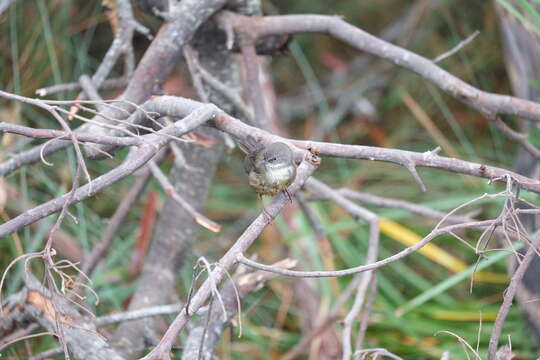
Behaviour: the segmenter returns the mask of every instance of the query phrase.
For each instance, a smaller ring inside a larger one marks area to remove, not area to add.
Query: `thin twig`
[[[175,191],[174,187],[153,160],[148,161],[148,167],[149,167],[153,175],[158,181],[161,185],[167,195],[172,197],[198,224],[213,232],[218,232],[221,230],[221,226],[215,222],[200,213],[190,204],[184,199]]]
[[[366,304],[363,310],[358,332],[355,343],[355,352],[361,350],[363,346],[363,344],[365,337],[373,305],[374,304],[377,292],[377,279],[374,275],[370,284],[370,288]]]
[[[35,91],[36,95],[42,97],[54,94],[61,92],[81,90],[82,88],[80,82],[75,82],[71,83],[59,84],[48,87],[38,89]],[[129,81],[125,78],[111,78],[103,81],[101,85],[96,89],[108,89],[121,88],[126,86]]]
[[[470,35],[466,38],[458,43],[455,47],[448,51],[442,54],[441,54],[434,59],[433,60],[434,63],[439,63],[458,52],[459,51],[471,42],[480,34],[480,30],[476,30]]]
[[[493,220],[485,220],[452,225],[435,229],[420,241],[414,245],[403,250],[389,257],[371,264],[351,268],[343,270],[329,271],[299,271],[279,269],[273,268],[272,266],[259,263],[239,255],[239,262],[247,266],[260,270],[267,271],[286,276],[308,278],[341,277],[359,273],[376,269],[402,259],[415,252],[424,246],[438,236],[454,231],[462,229],[482,227],[488,227],[496,222]]]
[[[519,285],[530,263],[537,255],[535,249],[540,241],[540,234],[537,234],[536,238],[533,244],[531,244],[527,250],[526,254],[521,263],[513,274],[509,285],[504,294],[503,301],[498,313],[492,330],[488,348],[488,360],[496,360],[496,352],[497,354],[499,340],[505,320],[517,291]]]
[[[127,216],[133,205],[143,193],[143,191],[151,177],[151,173],[149,169],[145,169],[138,173],[134,183],[130,188],[129,192],[124,196],[120,204],[113,215],[108,222],[107,226],[100,239],[89,254],[84,258],[81,270],[83,274],[91,275],[96,266],[112,242],[117,232]],[[163,152],[154,158],[154,161],[159,162],[161,156],[165,156]]]

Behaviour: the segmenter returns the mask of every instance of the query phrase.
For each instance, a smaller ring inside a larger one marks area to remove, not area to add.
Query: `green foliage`
[[[454,358],[465,358],[462,347],[454,337],[436,332],[447,330],[459,334],[475,348],[479,336],[481,355],[485,355],[492,321],[484,321],[479,334],[480,322],[437,318],[437,314],[450,311],[492,313],[497,311],[505,285],[476,283],[471,294],[466,276],[455,275],[417,254],[378,271],[378,292],[366,342],[369,347],[383,347],[407,359],[434,359],[449,350]],[[94,72],[112,37],[98,2],[37,0],[28,5],[16,4],[0,23],[0,83],[2,89],[31,96],[36,89],[56,83],[74,81],[82,74]],[[511,168],[515,146],[492,130],[485,119],[410,72],[394,68],[383,72],[391,77],[390,83],[380,92],[373,90],[362,95],[376,105],[377,117],[366,121],[360,116],[348,115],[328,138],[349,143],[423,151],[433,150],[438,144],[420,125],[403,104],[400,94],[406,90],[422,107],[463,159]],[[482,34],[471,44],[442,64],[444,69],[487,91],[508,92],[494,11],[490,2],[474,2],[479,6],[455,1],[447,1],[427,11],[409,36],[407,48],[431,58],[451,48],[475,30],[480,29]],[[331,248],[331,254],[325,254],[306,217],[298,210],[276,221],[249,252],[260,254],[260,260],[267,263],[289,256],[298,259],[300,269],[324,269],[328,255],[336,269],[358,266],[364,261],[368,233],[366,223],[352,219],[334,205],[324,202],[310,204],[323,223]],[[336,187],[346,186],[366,192],[407,200],[446,212],[484,192],[494,193],[502,189],[485,181],[428,169],[419,170],[428,190],[422,194],[407,171],[395,165],[363,161],[325,159],[316,175]],[[328,37],[303,35],[295,37],[291,49],[292,56],[275,59],[272,64],[279,102],[307,88],[316,106],[287,123],[293,138],[306,138],[339,102],[323,92],[332,70],[322,59],[328,52],[346,63],[359,55]],[[291,280],[280,277],[250,296],[242,308],[243,338],[231,337],[231,359],[260,359],[277,358],[292,348],[302,337],[302,312],[298,303],[285,303],[291,296]],[[261,207],[256,196],[248,187],[239,152],[225,155],[203,212],[224,226],[220,236],[201,230],[194,251],[216,261]],[[96,313],[103,314],[122,311],[137,284],[128,270],[142,215],[141,205],[133,209],[103,261],[92,276],[93,287],[102,300]],[[279,13],[320,13],[344,15],[348,21],[375,34],[399,18],[411,1],[280,1],[265,6]],[[28,206],[46,201],[68,190],[74,165],[72,152],[62,152],[49,157],[55,168],[38,164],[13,174],[6,180],[19,192],[22,203]],[[132,179],[126,179],[93,198],[70,209],[79,220],[78,225],[66,218],[62,227],[85,250],[91,249],[102,233],[110,216],[132,183]],[[518,308],[513,308],[505,325],[502,343],[506,343],[506,334],[511,334],[512,348],[522,358],[534,358],[536,351]],[[433,227],[435,222],[403,211],[368,207],[380,216],[396,221],[424,237]],[[351,278],[347,277],[334,280],[324,279],[311,282],[322,308],[330,308]],[[43,225],[18,232],[24,253],[43,247],[44,233],[55,217],[50,217]],[[57,127],[52,119],[24,104],[17,114],[17,123],[46,128]],[[538,13],[523,0],[513,6],[506,0],[497,0],[519,19],[538,31]],[[469,249],[450,237],[441,237],[436,243],[472,267],[478,258]],[[0,270],[20,254],[17,239],[13,236],[0,241]],[[24,269],[20,263],[10,273],[2,294],[4,298],[20,288]],[[185,300],[192,278],[192,257],[179,276],[178,295]],[[125,156],[125,150],[113,160],[87,162],[93,177],[109,170]],[[383,235],[378,258],[385,258],[403,249],[402,245]],[[502,205],[499,201],[487,201],[473,208],[482,210],[485,217],[496,216]],[[57,345],[52,338],[40,338],[32,348],[35,353]],[[505,272],[504,261],[492,259],[489,271]],[[24,353],[24,345],[16,345],[6,353],[11,356]],[[529,137],[535,146],[540,146],[540,134],[534,128]],[[166,197],[158,185],[153,182],[148,188]],[[479,232],[464,233],[473,245]],[[7,203],[8,213],[15,214],[19,211],[14,204]],[[29,269],[37,273],[42,270],[32,261]],[[374,72],[383,66],[380,62],[367,68]],[[18,146],[18,151],[31,147],[33,143]],[[58,95],[63,98],[74,98],[75,93]],[[0,111],[12,104],[0,103]],[[276,321],[285,310],[282,324]],[[406,312],[399,317],[396,312],[405,308]]]

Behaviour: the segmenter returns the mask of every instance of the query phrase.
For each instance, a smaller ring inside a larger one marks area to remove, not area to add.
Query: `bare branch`
[[[378,358],[380,354],[380,356],[387,357],[396,360],[403,360],[402,358],[392,353],[385,349],[381,348],[374,348],[370,349],[367,349],[359,350],[354,353],[354,358],[357,359],[367,359],[366,355],[367,356],[371,355],[375,357],[373,358]]]
[[[166,137],[162,137],[156,134],[150,134],[146,136],[153,137],[152,145],[144,144],[131,153],[121,165],[101,176],[93,180],[92,184],[86,184],[75,191],[72,199],[68,202],[65,201],[71,196],[67,194],[38,206],[32,210],[20,215],[13,219],[5,223],[0,225],[0,238],[8,235],[17,230],[42,218],[60,210],[64,204],[72,205],[94,195],[98,192],[132,173],[147,162],[157,153],[159,149],[167,144],[170,140]],[[180,136],[188,132],[217,115],[217,108],[212,105],[205,105],[191,114],[181,121],[166,127],[158,132],[176,136]]]
[[[445,60],[459,51],[474,40],[480,33],[480,31],[476,30],[470,35],[465,39],[459,42],[455,47],[448,51],[438,56],[434,59],[433,60],[434,63],[438,63],[443,61]]]
[[[309,331],[287,354],[280,359],[282,360],[292,360],[301,355],[312,340],[322,333],[338,319],[343,307],[355,292],[363,278],[362,274],[357,274],[348,284],[346,288],[342,291],[332,307],[332,308],[326,317],[319,326]]]
[[[174,190],[174,187],[156,164],[154,161],[150,160],[148,165],[153,175],[158,181],[161,185],[168,196],[170,196],[192,216],[195,221],[200,225],[211,231],[215,232],[219,232],[221,230],[221,226],[205,216],[200,213],[195,209]]]
[[[170,304],[168,305],[162,305],[145,308],[123,312],[104,316],[98,317],[95,321],[96,326],[101,327],[120,322],[136,320],[145,317],[164,315],[174,314],[179,312],[184,304]]]
[[[76,82],[72,83],[59,84],[44,88],[37,89],[35,92],[38,96],[43,97],[61,92],[68,91],[74,91],[83,89],[80,82]],[[98,89],[112,89],[125,87],[128,83],[127,78],[114,78],[110,79],[107,79],[102,82],[101,86],[94,86]]]
[[[224,277],[229,268],[238,262],[240,255],[251,245],[273,218],[275,218],[288,202],[288,197],[281,192],[266,209],[265,214],[260,214],[245,231],[243,234],[218,262],[212,272],[211,276],[215,282],[220,282]],[[186,324],[188,319],[201,307],[211,294],[212,285],[212,281],[208,278],[191,299],[189,304],[184,310],[180,312],[167,331],[156,348],[153,349],[144,359],[148,360],[153,359],[165,359],[169,358],[169,352],[178,334]],[[294,182],[289,186],[288,191],[291,195],[295,193],[318,166],[319,161],[313,154],[307,153],[305,158],[298,168],[297,176]]]
[[[367,298],[365,307],[364,307],[355,344],[356,351],[360,350],[363,346],[363,344],[367,329],[373,305],[374,304],[377,292],[377,278],[374,276],[370,284],[369,294]]]
[[[64,131],[49,129],[38,129],[4,122],[0,122],[0,131],[10,133],[21,135],[31,138],[38,139],[54,139],[58,141],[63,140],[69,140],[70,134]],[[95,135],[87,133],[74,133],[75,139],[80,142],[89,142],[97,144],[110,145],[121,147],[140,145],[144,142],[142,139],[135,137],[124,137],[101,135]]]
[[[181,269],[188,260],[192,245],[196,240],[195,232],[199,231],[199,226],[185,210],[173,199],[169,197],[165,201],[164,208],[157,221],[151,245],[148,252],[138,286],[130,301],[129,309],[161,304],[166,298],[178,296],[174,280]],[[174,185],[175,191],[182,195],[199,212],[208,195],[213,177],[223,153],[220,133],[212,129],[201,128],[195,133],[212,139],[213,145],[207,148],[198,144],[177,144],[181,149],[184,162],[176,161],[170,173],[170,182]],[[219,44],[220,37],[216,36],[217,30],[211,22],[202,25],[191,42],[199,55],[199,61],[221,81],[235,89],[237,78],[234,57]],[[177,57],[191,38],[183,36],[193,34],[192,26],[199,26],[192,20],[205,19],[224,1],[188,1],[174,3],[171,21],[182,29],[169,33],[169,42],[162,42],[163,50],[171,49],[171,42],[185,42],[177,44],[179,51]],[[144,349],[145,340],[149,337],[157,340],[164,325],[162,319],[149,318],[129,324],[122,324],[116,329],[113,340],[127,357],[139,357]],[[233,108],[227,100],[210,88],[201,86],[196,88],[203,91],[198,94],[204,102],[211,102],[230,112]],[[175,66],[178,58],[165,53],[153,59],[153,66],[146,71],[163,70],[163,56],[167,65]],[[175,121],[178,116],[168,116],[165,120]],[[149,77],[150,85],[155,84],[155,78]],[[157,34],[156,40],[164,33],[165,28]],[[198,77],[193,74],[195,85]],[[154,87],[147,89],[155,92]]]
[[[401,209],[423,216],[439,220],[446,218],[446,220],[452,223],[466,222],[472,220],[470,217],[457,215],[447,217],[446,213],[432,209],[426,206],[419,205],[415,203],[410,202],[397,199],[382,197],[375,195],[356,191],[346,188],[338,189],[337,191],[348,199],[364,203],[381,207],[390,208]],[[316,194],[314,198],[319,199],[324,198],[329,199],[326,197],[322,197],[321,194]]]
[[[208,85],[225,97],[241,112],[251,125],[257,126],[254,122],[254,117],[252,112],[244,101],[239,93],[222,82],[208,71],[199,63],[196,51],[191,46],[187,45],[184,48],[184,55],[192,76],[195,85],[198,89],[198,93],[204,93],[200,79],[204,80]]]
[[[223,285],[220,292],[224,302],[227,316],[224,320],[219,308],[212,312],[208,311],[198,322],[195,326],[190,329],[188,337],[185,342],[185,346],[182,355],[183,360],[211,359],[213,350],[218,343],[221,335],[230,322],[232,318],[238,314],[240,304],[237,302],[243,299],[252,292],[263,286],[266,281],[274,277],[275,275],[269,276],[267,272],[256,271],[245,274],[243,273],[237,275]],[[272,265],[277,267],[288,268],[295,266],[296,262],[290,259],[286,259]]]
[[[119,56],[126,52],[132,45],[131,43],[135,26],[137,23],[133,17],[133,15],[130,1],[124,0],[115,0],[116,9],[115,14],[118,14],[118,26],[112,43],[92,78],[93,87],[99,88],[103,82],[108,76],[110,72],[116,63]]]
[[[480,221],[451,225],[434,229],[425,237],[421,241],[410,247],[406,248],[400,252],[385,259],[369,264],[343,270],[331,271],[300,271],[277,269],[271,266],[262,264],[248,259],[244,257],[239,257],[239,262],[247,266],[257,269],[276,273],[282,275],[294,277],[314,278],[331,277],[340,277],[373,270],[397,261],[402,259],[413,253],[438,236],[457,230],[469,228],[484,228],[494,224],[495,220]]]
[[[482,114],[499,114],[514,115],[534,121],[540,121],[540,104],[530,101],[510,96],[495,94],[480,90],[463,81],[439,67],[431,60],[380,39],[346,22],[342,18],[335,16],[311,15],[294,15],[258,17],[254,16],[248,17],[225,11],[219,14],[220,21],[229,23],[239,33],[249,32],[253,40],[273,35],[293,34],[302,32],[327,34],[357,49],[388,60],[397,65],[408,69],[416,73],[425,79],[432,82],[444,91],[474,108]]]
[[[409,151],[357,145],[347,145],[341,144],[287,139],[267,133],[263,130],[252,127],[225,114],[213,123],[217,128],[239,139],[246,139],[248,135],[262,139],[263,143],[267,143],[279,141],[291,143],[301,148],[306,149],[314,148],[324,156],[384,161],[391,162],[413,168],[418,166],[434,168],[473,176],[486,178],[495,181],[505,181],[507,174],[523,189],[540,193],[540,181],[529,178],[511,171],[491,166],[439,156],[431,151],[420,153]],[[182,117],[203,104],[191,100],[167,96],[161,96],[147,101],[143,107],[132,114],[128,120],[129,123],[137,123],[149,113],[158,113],[163,116]],[[28,164],[19,158],[14,158],[0,166],[0,175],[5,175],[20,166]],[[63,148],[65,144],[61,144],[59,148]]]
[[[1,0],[0,3],[0,15],[10,7],[16,0]]]
[[[179,312],[182,308],[183,304],[169,304],[167,305],[161,305],[129,311],[107,315],[96,318],[94,322],[95,326],[101,327],[120,322],[137,320],[146,317],[175,314]],[[58,347],[53,349],[48,350],[30,358],[29,360],[43,360],[63,353],[63,347]]]
[[[503,302],[500,308],[492,330],[488,348],[488,360],[497,360],[496,353],[497,353],[499,340],[506,317],[512,304],[518,288],[525,273],[530,263],[537,255],[536,251],[540,240],[540,234],[537,234],[535,241],[528,248],[525,256],[513,274],[509,285],[504,293]]]
[[[347,158],[376,160],[429,167],[490,179],[489,181],[504,182],[511,178],[520,188],[540,193],[540,181],[529,178],[504,169],[445,157],[441,157],[430,151],[424,153],[356,145],[346,145],[331,143],[291,140],[272,135],[260,129],[252,127],[221,112],[220,116],[212,123],[219,129],[239,139],[246,139],[248,135],[261,138],[263,144],[278,141],[291,143],[305,149],[314,149],[322,155]],[[142,137],[148,142],[143,145],[119,167],[93,181],[94,186],[101,189],[128,175],[154,155],[157,150],[168,142],[169,138],[160,135],[179,136],[189,131],[208,120],[211,116],[206,117],[199,115],[189,115],[189,121],[184,120],[168,126],[153,134],[149,134]],[[144,110],[138,110],[129,117],[135,120],[145,116],[150,112],[176,117],[180,117],[191,111],[200,112],[209,111],[208,105],[185,99],[167,96],[161,96],[148,101],[144,106]],[[62,197],[40,206],[30,215],[26,213],[0,226],[0,237],[4,236],[21,227],[27,225],[61,209],[56,206]],[[88,197],[77,195],[72,201],[77,202]],[[81,189],[88,190],[90,186],[86,185],[77,190],[78,195]],[[302,150],[296,149],[296,155],[302,154]]]
[[[76,311],[67,300],[44,288],[36,279],[29,275],[27,279],[27,288],[20,292],[9,297],[4,305],[5,310],[8,315],[0,318],[0,329],[12,322],[18,323],[27,320],[36,321],[50,332],[69,344],[69,348],[74,357],[79,359],[104,360],[124,360],[105,341],[96,331],[94,326]]]
[[[143,191],[151,177],[151,173],[150,170],[146,168],[137,174],[137,178],[127,194],[123,197],[122,201],[113,215],[108,222],[106,228],[97,244],[93,248],[91,252],[86,256],[84,258],[81,269],[82,273],[90,275],[110,245],[121,225],[135,203],[143,193]],[[154,161],[160,162],[160,154],[159,153],[154,157]]]

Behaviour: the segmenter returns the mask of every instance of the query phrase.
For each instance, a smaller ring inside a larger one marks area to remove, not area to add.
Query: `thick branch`
[[[192,245],[200,228],[196,221],[218,231],[219,226],[194,213],[201,210],[209,193],[213,177],[223,152],[221,134],[213,129],[203,128],[197,129],[197,134],[212,138],[215,143],[210,147],[205,147],[195,143],[179,143],[172,147],[177,159],[170,173],[170,184],[166,184],[173,196],[166,199],[163,209],[156,224],[152,240],[137,287],[130,301],[129,310],[152,305],[157,305],[177,298],[177,276],[189,257]],[[220,45],[215,26],[211,21],[207,21],[197,32],[191,42],[198,54],[198,61],[221,82],[232,88],[238,86],[235,82],[237,73],[234,58]],[[158,339],[165,325],[162,319],[148,318],[134,323],[120,325],[114,335],[114,341],[129,358],[138,357],[143,350],[146,339]],[[229,113],[233,108],[228,100],[210,88],[205,91],[204,86],[196,87],[200,98],[206,103],[213,103]],[[182,207],[174,198],[174,193],[179,194],[186,200]],[[212,1],[199,2],[209,6],[214,6]],[[169,116],[174,119],[178,116]]]
[[[385,59],[416,73],[425,79],[432,82],[444,91],[461,101],[471,106],[481,113],[491,115],[500,114],[513,115],[535,121],[540,121],[540,104],[511,96],[495,94],[483,91],[476,88],[444,70],[432,61],[424,57],[380,39],[346,22],[342,18],[335,16],[311,15],[294,15],[255,17],[248,17],[225,11],[218,15],[221,21],[230,22],[238,32],[249,32],[252,38],[256,40],[267,36],[300,33],[324,33],[342,41],[358,50],[366,52]]]
[[[35,278],[31,277],[27,281],[27,288],[7,299],[4,305],[4,314],[0,320],[0,329],[10,326],[12,322],[23,323],[28,320],[37,322],[51,333],[61,338],[67,344],[70,351],[76,359],[103,360],[123,360],[121,356],[113,350],[97,332],[94,325],[78,313],[67,300],[46,290]]]

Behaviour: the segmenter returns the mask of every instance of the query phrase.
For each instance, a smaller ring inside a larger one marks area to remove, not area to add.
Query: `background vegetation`
[[[407,359],[439,358],[444,350],[465,358],[465,351],[455,337],[437,331],[453,331],[475,347],[486,349],[491,327],[507,283],[504,257],[485,270],[493,274],[487,281],[475,281],[470,292],[470,277],[457,278],[464,267],[443,266],[425,253],[415,253],[403,261],[386,266],[378,272],[378,292],[367,337],[369,347],[383,347]],[[350,112],[326,138],[347,143],[426,151],[441,145],[441,135],[447,151],[453,151],[459,158],[512,169],[516,147],[492,128],[480,114],[463,106],[414,74],[374,59],[355,76],[389,77],[384,86],[364,92],[366,107]],[[0,89],[32,97],[37,88],[77,80],[80,75],[94,72],[110,42],[111,30],[100,1],[33,1],[19,3],[0,17]],[[482,90],[510,94],[493,2],[485,1],[433,1],[415,25],[397,39],[398,43],[431,59],[446,51],[477,30],[481,32],[474,41],[442,64],[445,69]],[[293,138],[310,138],[317,127],[336,108],[346,91],[336,98],[325,92],[332,77],[359,54],[333,40],[322,36],[302,35],[294,37],[289,53],[273,60],[272,67],[281,113]],[[365,222],[353,220],[336,205],[317,201],[313,206],[327,230],[328,245],[320,243],[302,212],[292,208],[270,226],[252,249],[268,264],[289,255],[300,260],[302,269],[345,268],[362,264],[368,231]],[[494,192],[484,180],[427,169],[419,170],[428,190],[422,194],[406,170],[393,164],[326,158],[317,174],[329,184],[407,200],[445,212],[485,192]],[[300,340],[304,309],[290,298],[292,280],[280,276],[249,297],[242,311],[243,333],[239,339],[237,327],[224,337],[218,353],[222,359],[277,359]],[[104,260],[93,276],[93,287],[101,299],[96,315],[122,310],[129,299],[138,272],[135,259],[143,253],[152,221],[159,213],[165,194],[154,179],[137,207],[133,209]],[[201,229],[190,264],[201,254],[215,261],[260,209],[260,204],[243,171],[240,151],[225,154],[203,213],[223,226],[219,242],[207,231]],[[51,155],[52,168],[40,164],[23,168],[4,180],[8,196],[1,214],[5,221],[22,210],[68,191],[76,161],[72,150]],[[330,2],[317,0],[294,1],[276,0],[263,2],[267,13],[313,13],[336,14],[374,35],[401,19],[414,1],[396,0]],[[72,208],[80,223],[65,220],[62,227],[69,237],[66,242],[75,258],[92,247],[133,179],[127,179],[107,189],[101,194]],[[373,211],[390,222],[382,230],[380,258],[403,249],[403,235],[407,230],[423,238],[433,227],[434,221],[402,211],[372,207]],[[37,227],[29,228],[0,242],[0,270],[23,252],[30,252],[40,247],[54,216]],[[54,119],[30,106],[0,100],[0,120],[36,127],[55,128]],[[511,337],[512,349],[522,359],[533,359],[537,352],[518,308],[513,307],[503,332]],[[321,305],[319,317],[324,317],[349,278],[310,280]],[[474,266],[477,256],[462,244],[445,235],[434,242],[441,250],[456,257],[465,267]],[[169,92],[189,96],[193,95],[186,72],[180,66],[166,85]],[[4,134],[0,155],[2,160],[30,145],[21,138]],[[2,296],[15,292],[22,285],[22,263],[9,274]],[[104,172],[120,162],[122,156],[112,160],[86,162],[93,177]],[[185,295],[192,281],[192,266],[184,266],[177,292]],[[31,345],[34,354],[57,345],[56,341],[46,337]],[[496,215],[502,203],[495,201],[482,202],[483,216]],[[25,358],[25,344],[20,342],[0,356]],[[408,95],[428,117],[426,126],[404,101]],[[149,41],[139,34],[135,43],[140,56]],[[137,18],[156,29],[157,20],[138,12]],[[58,99],[72,99],[77,93],[58,94]],[[354,85],[352,77],[343,84]],[[302,104],[299,112],[291,105]]]

